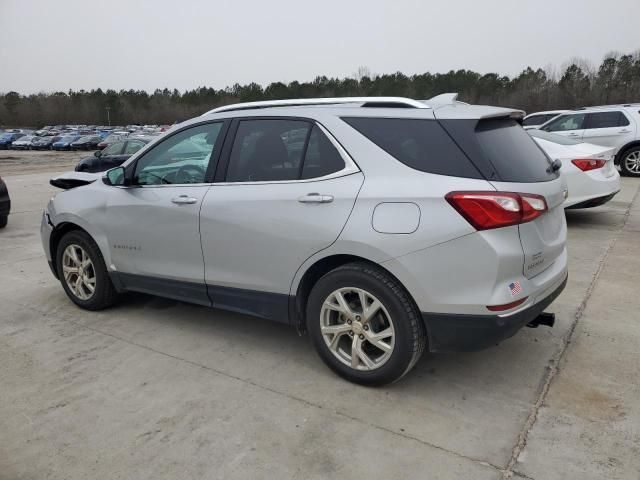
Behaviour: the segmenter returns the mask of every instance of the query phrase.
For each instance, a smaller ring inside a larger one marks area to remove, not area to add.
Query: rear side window
[[[451,135],[488,180],[525,183],[551,181],[558,177],[559,173],[551,171],[549,158],[522,127],[513,119],[504,118],[500,119],[472,120],[441,120],[442,125]]]
[[[619,111],[613,111],[611,112],[605,112],[589,113],[587,116],[586,125],[586,129],[606,128],[628,126],[629,122],[625,115]]]
[[[230,157],[226,181],[231,182],[298,180],[306,139],[312,124],[306,121],[290,120],[272,120],[244,120],[239,122]]]
[[[540,125],[546,122],[557,115],[553,114],[541,114],[539,115],[534,115],[530,116],[523,120],[523,126],[535,126]]]
[[[345,163],[341,156],[335,147],[317,125],[312,128],[304,161],[301,178],[308,179],[322,177],[339,171],[345,168]]]
[[[231,152],[226,178],[227,182],[279,181],[319,178],[343,170],[345,166],[344,160],[331,142],[318,126],[308,121],[297,120],[260,119],[258,120],[240,120]]]
[[[442,175],[470,178],[482,178],[480,173],[436,120],[388,118],[376,118],[348,117],[342,119],[351,126],[381,148],[404,164],[419,171]]]

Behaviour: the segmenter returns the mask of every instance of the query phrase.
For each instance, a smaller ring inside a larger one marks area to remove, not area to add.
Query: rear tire
[[[365,263],[351,263],[331,271],[321,278],[312,289],[307,303],[306,322],[313,344],[320,357],[335,373],[352,382],[364,385],[383,385],[397,381],[410,371],[425,350],[427,343],[426,330],[419,311],[408,293],[398,281],[381,268]]]
[[[86,232],[75,230],[64,235],[60,241],[56,254],[56,264],[59,279],[67,295],[76,305],[88,310],[101,310],[113,305],[117,299],[117,293],[109,277],[102,254],[93,239]]]
[[[5,228],[8,222],[8,216],[0,216],[0,228]]]
[[[640,146],[635,146],[625,151],[621,156],[619,166],[620,164],[621,173],[626,176],[636,177],[640,177]]]

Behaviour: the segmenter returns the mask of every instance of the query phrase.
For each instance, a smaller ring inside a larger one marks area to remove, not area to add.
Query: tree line
[[[112,125],[139,124],[167,124],[193,117],[218,106],[240,102],[309,97],[376,96],[400,96],[418,99],[426,99],[444,92],[458,92],[460,100],[475,104],[486,104],[517,108],[530,112],[544,110],[577,108],[583,106],[615,103],[640,102],[640,50],[630,54],[609,53],[597,68],[584,59],[573,59],[558,71],[551,67],[534,69],[529,67],[516,76],[511,77],[494,73],[481,74],[470,70],[459,70],[446,73],[427,73],[408,75],[399,72],[391,74],[373,74],[364,66],[353,76],[342,78],[316,77],[312,82],[275,82],[264,87],[256,83],[244,85],[237,84],[223,89],[203,87],[181,92],[176,89],[157,89],[152,93],[142,90],[85,90],[24,95],[14,91],[0,94],[0,126],[34,126],[64,124],[107,124],[108,115]]]

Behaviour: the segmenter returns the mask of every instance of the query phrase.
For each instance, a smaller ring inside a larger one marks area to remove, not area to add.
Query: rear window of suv
[[[435,174],[468,178],[483,178],[479,171],[460,149],[439,123],[437,120],[393,118],[341,117],[348,124],[399,161],[412,168],[424,172]]]
[[[551,161],[543,151],[519,124],[511,118],[497,118],[478,120],[439,120],[450,135],[480,170],[487,180],[524,183],[551,181],[557,178],[560,174],[550,169]]]

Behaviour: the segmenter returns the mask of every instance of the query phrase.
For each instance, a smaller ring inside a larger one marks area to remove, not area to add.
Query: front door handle
[[[631,131],[627,129],[621,129],[623,130],[619,130],[618,133],[628,133]]]
[[[180,205],[193,204],[197,203],[199,199],[192,197],[187,196],[189,195],[181,195],[171,199],[172,203]]]
[[[310,193],[306,195],[299,197],[298,200],[301,203],[329,203],[333,201],[334,197],[330,195],[321,195],[318,193]]]

